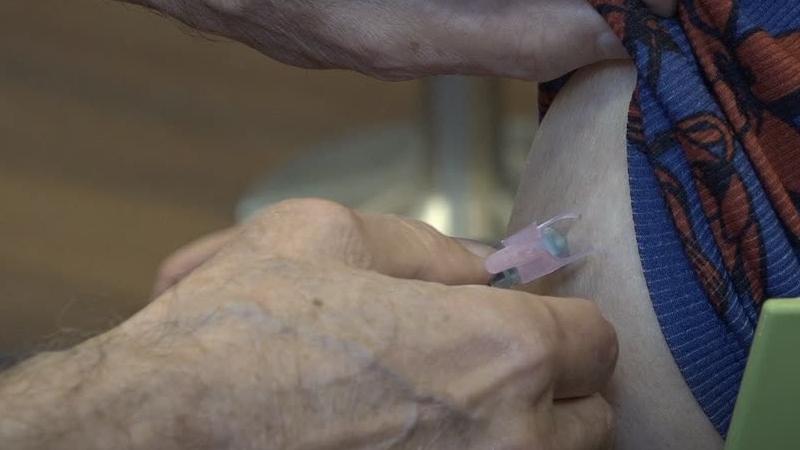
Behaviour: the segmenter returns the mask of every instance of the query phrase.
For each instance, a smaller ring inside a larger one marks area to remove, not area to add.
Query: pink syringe
[[[581,259],[593,252],[593,248],[589,246],[576,250],[567,239],[568,233],[576,221],[580,219],[580,215],[572,213],[567,213],[555,217],[540,225],[535,222],[502,241],[503,248],[488,257],[485,263],[486,270],[495,275],[490,285],[497,287],[509,287],[519,284],[525,284]]]

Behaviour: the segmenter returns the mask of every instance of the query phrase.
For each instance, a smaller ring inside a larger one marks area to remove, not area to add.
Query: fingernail
[[[481,242],[469,239],[463,239],[459,238],[458,241],[469,251],[475,255],[481,258],[485,258],[497,251],[494,248]]]

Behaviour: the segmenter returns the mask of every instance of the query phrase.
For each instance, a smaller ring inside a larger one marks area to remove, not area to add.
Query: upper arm
[[[617,330],[620,343],[620,354],[618,366],[606,395],[618,412],[617,447],[621,449],[713,449],[722,447],[722,440],[693,397],[674,361],[662,334],[650,301],[638,255],[629,194],[625,134],[629,102],[636,82],[636,71],[631,63],[618,61],[602,63],[579,70],[559,93],[542,122],[525,168],[515,204],[510,227],[513,232],[534,219],[541,221],[560,213],[571,211],[582,213],[583,219],[571,233],[580,233],[601,248],[598,253],[574,267],[568,267],[526,288],[537,293],[586,297],[595,301]]]

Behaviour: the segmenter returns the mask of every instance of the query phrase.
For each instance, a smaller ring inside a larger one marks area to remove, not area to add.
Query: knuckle
[[[560,322],[553,306],[545,302],[537,301],[537,297],[519,292],[515,299],[520,308],[515,308],[510,322],[515,324],[516,334],[522,350],[521,357],[525,358],[529,366],[534,368],[543,380],[551,380],[555,375],[560,357],[559,353],[561,345],[566,339],[566,331]]]
[[[354,215],[351,210],[345,206],[329,200],[314,198],[302,198],[298,199],[291,199],[282,201],[268,208],[259,215],[257,221],[270,221],[276,218],[286,219],[299,222],[312,223],[317,223],[332,218],[336,219]]]
[[[495,334],[509,344],[509,358],[516,358],[518,365],[533,368],[546,379],[550,369],[554,369],[558,354],[558,343],[563,340],[564,332],[551,308],[545,303],[536,301],[536,297],[526,293],[514,291],[503,291],[491,288],[473,287],[474,304],[481,308],[476,315],[481,322],[478,326]],[[491,296],[491,301],[486,301],[486,296]]]
[[[599,352],[606,355],[606,360],[616,362],[619,352],[619,345],[616,332],[614,328],[604,317],[601,310],[596,302],[584,299],[571,299],[572,301],[579,302],[593,320],[597,326],[592,327],[597,331],[595,343]]]
[[[526,299],[529,304],[528,308],[532,309],[533,321],[536,325],[536,331],[533,337],[535,341],[539,343],[541,355],[548,362],[553,360],[557,357],[558,345],[566,339],[566,331],[562,325],[554,308],[551,304],[545,302],[537,301],[530,304],[530,299]]]
[[[618,342],[616,333],[614,327],[605,318],[599,306],[596,302],[587,299],[579,298],[569,298],[561,300],[568,301],[578,306],[582,311],[581,316],[586,318],[586,323],[592,326],[592,330],[596,330],[595,341],[598,348],[604,350],[616,360],[616,356],[618,353]]]
[[[349,208],[332,201],[314,198],[284,200],[268,208],[253,218],[249,228],[245,235],[250,243],[257,243],[256,247],[261,249],[265,240],[269,251],[285,251],[291,253],[304,252],[308,250],[331,247],[331,244],[350,243],[362,235],[361,224],[357,214]]]
[[[444,252],[447,245],[452,245],[453,241],[445,238],[445,236],[429,224],[418,220],[400,218],[401,222],[407,224],[409,228],[414,228],[414,237],[422,248],[429,251],[432,255],[439,251]]]
[[[306,210],[305,214],[308,221],[304,230],[316,236],[324,238],[328,237],[332,234],[338,234],[344,231],[349,233],[355,230],[360,231],[360,222],[355,212],[348,208],[340,204],[331,201],[314,199],[305,201]]]

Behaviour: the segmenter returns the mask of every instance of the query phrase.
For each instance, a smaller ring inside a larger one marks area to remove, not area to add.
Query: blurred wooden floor
[[[239,44],[202,39],[178,24],[141,9],[102,0],[4,0],[0,6],[0,240],[0,353],[32,345],[59,331],[99,329],[136,311],[146,302],[157,265],[171,251],[201,234],[230,225],[235,201],[252,180],[306,146],[358,127],[411,117],[418,111],[419,83],[384,83],[346,72],[315,72],[282,66]],[[517,83],[510,90],[518,108],[531,108],[533,87]]]

